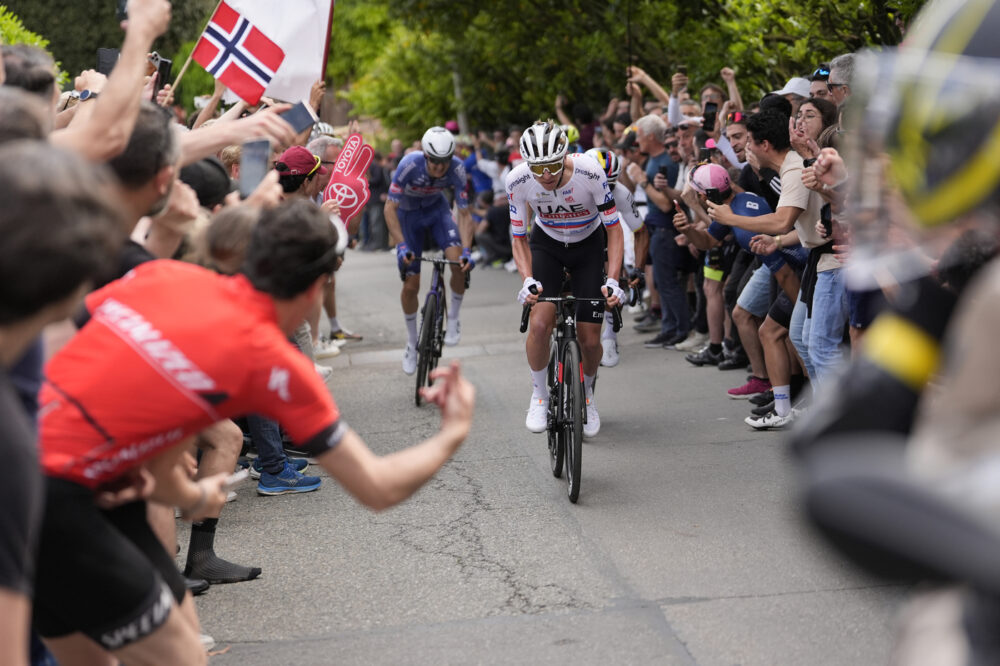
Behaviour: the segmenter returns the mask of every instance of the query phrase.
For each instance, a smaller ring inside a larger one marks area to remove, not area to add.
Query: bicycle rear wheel
[[[547,370],[547,380],[550,393],[547,434],[551,468],[554,477],[558,478],[562,476],[564,457],[564,443],[561,431],[561,425],[559,416],[559,400],[560,390],[557,382],[558,378],[557,371],[558,364],[557,355],[557,346],[554,339],[551,344],[549,364]]]
[[[415,404],[419,407],[422,401],[420,389],[428,384],[428,377],[433,356],[434,336],[434,329],[438,311],[437,294],[430,291],[427,295],[423,310],[423,316],[417,348],[418,359],[416,376],[415,397]]]
[[[562,372],[561,401],[563,425],[562,430],[565,453],[565,461],[567,476],[567,491],[570,502],[576,503],[579,496],[581,483],[583,426],[585,415],[585,409],[582,372],[580,362],[579,348],[575,341],[570,341],[564,345],[562,356]]]
[[[439,308],[439,312],[434,321],[434,333],[431,358],[429,362],[428,373],[437,367],[443,351],[445,326],[447,319],[447,304],[442,291],[441,293],[442,298]]]

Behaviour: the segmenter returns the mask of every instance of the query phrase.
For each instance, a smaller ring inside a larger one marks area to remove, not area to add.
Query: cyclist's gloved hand
[[[542,292],[542,284],[532,277],[528,277],[524,281],[523,285],[517,297],[520,304],[524,305],[529,295],[531,296],[530,287],[535,286],[538,293]]]
[[[471,256],[471,250],[468,248],[463,248],[460,260],[463,264],[467,264],[470,271],[475,267],[476,263]]]
[[[612,278],[608,278],[606,281],[604,286],[607,290],[607,298],[609,299],[613,297],[617,299],[619,303],[626,301],[625,300],[625,293],[620,287],[618,281]]]
[[[633,267],[628,272],[628,280],[630,284],[640,284],[641,281],[644,281],[644,275],[643,271],[637,268]]]
[[[404,271],[410,260],[412,260],[412,254],[405,242],[397,245],[396,248],[397,261],[400,272]]]

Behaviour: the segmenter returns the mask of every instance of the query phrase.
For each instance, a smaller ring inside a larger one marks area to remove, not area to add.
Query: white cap
[[[811,85],[809,81],[802,77],[794,77],[789,79],[783,88],[773,92],[779,95],[794,94],[807,99],[810,95],[810,89]]]

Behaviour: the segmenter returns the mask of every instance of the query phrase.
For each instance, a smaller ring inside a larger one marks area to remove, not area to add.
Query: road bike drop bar
[[[538,302],[563,303],[561,302],[586,301],[593,303],[599,302],[603,303],[607,300],[605,298],[593,299],[578,299],[572,295],[568,297],[543,297],[538,299]],[[611,312],[612,316],[612,323],[613,331],[617,333],[622,328],[621,307],[621,303],[612,308]],[[523,333],[527,331],[531,307],[529,304],[523,306],[520,328],[520,332]],[[528,290],[533,294],[537,294],[537,287],[533,284]]]

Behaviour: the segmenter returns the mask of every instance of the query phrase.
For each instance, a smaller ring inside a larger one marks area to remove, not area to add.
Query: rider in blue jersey
[[[459,314],[465,288],[465,274],[475,266],[469,254],[474,231],[466,191],[467,174],[461,160],[454,156],[455,140],[451,133],[443,127],[432,127],[426,131],[421,141],[422,151],[411,153],[403,157],[395,171],[384,210],[389,234],[396,246],[397,260],[403,280],[401,302],[408,333],[408,340],[403,359],[403,369],[406,374],[414,374],[417,362],[417,320],[420,262],[426,230],[430,232],[447,259],[462,262],[461,268],[453,265],[450,283],[452,295],[445,344],[454,345],[458,343],[461,333]],[[450,204],[443,191],[453,189],[454,198],[458,208],[458,226],[452,216]]]

